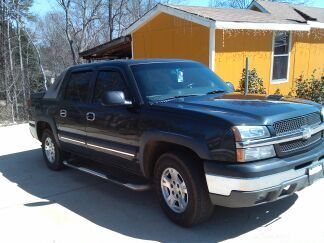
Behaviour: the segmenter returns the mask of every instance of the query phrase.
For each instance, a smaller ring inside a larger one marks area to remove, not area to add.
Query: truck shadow
[[[127,236],[139,239],[166,242],[217,242],[236,237],[259,227],[264,227],[280,219],[280,215],[292,206],[299,196],[295,195],[270,204],[250,208],[232,209],[221,207],[215,207],[215,213],[210,221],[189,229],[179,227],[168,220],[160,209],[152,191],[144,192],[134,192],[71,169],[65,169],[59,173],[48,170],[43,161],[41,149],[36,149],[30,151],[0,156],[0,173],[8,180],[18,185],[23,191],[39,198],[39,201],[32,201],[24,200],[24,207],[42,207],[52,203],[56,203],[100,226]],[[9,205],[2,205],[0,200],[0,208]]]

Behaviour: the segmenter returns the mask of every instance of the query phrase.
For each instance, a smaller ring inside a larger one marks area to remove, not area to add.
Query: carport
[[[79,53],[80,57],[81,57],[89,62],[96,60],[103,60],[124,59],[128,59],[132,58],[131,35],[126,35],[128,36],[124,36],[117,38],[113,40],[100,45],[96,46],[95,47]]]

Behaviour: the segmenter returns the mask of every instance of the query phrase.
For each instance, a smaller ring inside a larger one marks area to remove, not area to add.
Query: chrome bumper
[[[297,170],[291,169],[287,171],[266,176],[259,177],[253,178],[242,178],[222,176],[211,174],[206,174],[206,179],[209,193],[214,194],[225,196],[231,196],[232,191],[247,192],[252,192],[256,191],[265,190],[269,188],[281,186],[288,186],[290,181],[294,181],[308,177],[310,181],[313,175],[309,173],[315,173],[318,178],[324,177],[324,158],[319,161],[313,162],[312,164],[306,167]]]

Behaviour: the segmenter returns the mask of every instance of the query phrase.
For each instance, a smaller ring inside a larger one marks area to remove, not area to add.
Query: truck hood
[[[236,125],[244,124],[257,125],[270,125],[275,121],[281,120],[316,112],[320,112],[321,105],[307,100],[286,98],[279,96],[269,95],[271,96],[261,95],[244,95],[240,93],[225,93],[223,94],[199,96],[180,98],[160,103],[156,103],[155,105],[161,107],[193,112],[203,113],[226,120]]]

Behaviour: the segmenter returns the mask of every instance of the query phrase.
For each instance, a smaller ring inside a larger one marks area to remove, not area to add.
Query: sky
[[[37,15],[43,15],[45,14],[57,6],[56,0],[34,0],[34,4],[32,8],[32,12]],[[208,6],[210,1],[211,0],[182,0],[180,4],[187,5],[207,6]],[[324,8],[324,0],[311,0],[310,5],[317,7],[320,7]]]

